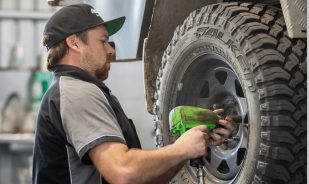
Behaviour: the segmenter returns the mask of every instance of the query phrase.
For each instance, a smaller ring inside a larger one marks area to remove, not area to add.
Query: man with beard
[[[75,4],[60,9],[48,20],[44,32],[43,43],[48,49],[47,69],[54,72],[54,80],[42,101],[38,115],[35,139],[33,167],[33,183],[45,184],[54,183],[67,184],[74,183],[114,183],[118,184],[127,183],[168,183],[184,165],[187,160],[206,155],[207,146],[220,144],[231,135],[233,128],[231,120],[220,120],[221,128],[209,133],[206,126],[199,126],[191,129],[181,136],[174,144],[155,150],[142,150],[133,122],[127,118],[118,101],[103,82],[108,76],[111,61],[115,53],[114,49],[109,43],[109,36],[117,32],[123,25],[125,18],[121,17],[105,23],[94,8],[86,4]]]

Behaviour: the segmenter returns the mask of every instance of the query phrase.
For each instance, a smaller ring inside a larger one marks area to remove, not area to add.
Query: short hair
[[[67,53],[69,49],[68,44],[67,46],[66,40],[63,40],[56,44],[51,48],[48,51],[47,59],[47,63],[46,65],[48,70],[50,71],[54,71],[55,67]],[[88,33],[87,35],[88,30],[78,33],[74,34],[79,38],[86,44],[87,44],[88,38]],[[46,46],[50,38],[48,35],[44,35],[43,38],[42,42],[43,46]]]

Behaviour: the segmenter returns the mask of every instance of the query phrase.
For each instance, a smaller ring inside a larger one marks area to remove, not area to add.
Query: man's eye
[[[115,49],[115,42],[111,41],[108,42],[110,46],[114,49]]]

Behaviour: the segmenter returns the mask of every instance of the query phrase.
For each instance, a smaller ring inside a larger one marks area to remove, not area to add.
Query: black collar
[[[108,87],[101,81],[97,79],[90,74],[86,71],[78,67],[70,65],[57,65],[56,64],[54,73],[56,77],[64,76],[68,76],[81,80],[92,83],[103,89],[103,90],[109,94],[110,94],[110,91]]]

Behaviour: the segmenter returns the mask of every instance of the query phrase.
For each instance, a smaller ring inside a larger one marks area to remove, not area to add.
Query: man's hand
[[[212,130],[213,131],[209,133],[209,146],[216,146],[220,145],[227,139],[231,137],[233,132],[235,128],[234,126],[235,122],[228,116],[224,119],[219,120],[218,124],[221,125],[221,126]],[[217,114],[221,114],[225,110],[221,109],[217,109],[213,111]]]
[[[207,142],[209,139],[209,133],[207,127],[208,126],[201,125],[190,129],[190,130],[187,131],[174,142],[175,146],[177,146],[181,147],[181,149],[186,151],[187,159],[190,159],[206,155],[207,145],[208,147]]]

